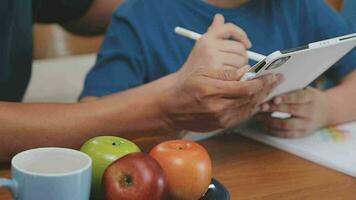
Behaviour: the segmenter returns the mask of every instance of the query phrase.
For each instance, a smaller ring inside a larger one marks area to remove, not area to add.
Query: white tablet
[[[285,93],[305,88],[346,54],[356,47],[356,33],[343,36],[322,41],[317,42],[304,46],[293,49],[282,51],[277,51],[269,55],[263,60],[259,62],[250,69],[241,80],[247,80],[271,73],[277,74],[278,73],[284,75],[285,81],[274,89],[270,95],[265,100],[269,100],[274,97]]]

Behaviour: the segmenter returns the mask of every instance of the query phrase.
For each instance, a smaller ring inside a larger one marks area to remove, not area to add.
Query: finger
[[[216,14],[214,17],[213,21],[208,30],[208,31],[214,28],[216,28],[224,24],[225,24],[225,20],[223,15],[219,14]]]
[[[221,67],[223,68],[217,69],[210,69],[206,71],[206,75],[214,79],[225,81],[239,81],[244,74],[250,69],[250,68],[249,64],[238,69],[234,68],[236,67],[226,66]]]
[[[272,99],[272,100],[265,102],[260,105],[260,108],[262,112],[268,112],[270,109],[272,104],[274,104],[275,99]]]
[[[232,66],[238,69],[239,68],[240,68],[247,65],[248,59],[248,58],[241,55],[230,53],[222,53],[218,56],[223,60],[223,64],[226,65]]]
[[[225,40],[232,39],[233,39],[242,43],[246,48],[250,48],[251,47],[251,43],[247,36],[246,32],[244,31],[239,27],[231,23],[228,23],[210,30],[212,34],[221,39],[227,39]]]
[[[310,92],[306,90],[299,90],[297,91],[285,94],[280,96],[281,100],[281,103],[296,104],[302,104],[309,103],[313,100],[312,99]]]
[[[260,93],[256,93],[256,99],[260,102],[258,103],[262,103],[263,99],[265,99],[272,91],[277,85],[281,83],[282,80],[279,75],[272,74],[268,74],[260,77],[256,79],[253,79],[246,82],[252,82],[254,81],[259,84],[262,85],[261,89],[262,90],[258,92]]]
[[[241,110],[241,107],[244,106],[245,106],[250,103],[250,98],[248,97],[244,97],[240,98],[236,98],[234,99],[223,98],[217,99],[215,103],[218,105],[220,105],[224,108],[222,109],[221,109],[223,113],[229,113],[234,112],[237,110]]]
[[[279,97],[275,97],[273,100],[273,103],[277,105],[282,103],[283,101],[282,97],[278,96]]]
[[[264,90],[265,84],[264,86],[264,81],[269,83],[271,85],[277,85],[279,80],[278,81],[278,76],[272,75],[267,75],[262,79],[255,79],[248,81],[240,82],[242,81],[233,81],[240,78],[241,78],[244,73],[240,73],[247,70],[247,67],[245,67],[241,70],[228,70],[210,69],[207,73],[206,71],[206,76],[210,76],[210,80],[206,80],[206,84],[207,90],[209,90],[211,94],[219,94],[226,98],[230,98],[253,97],[257,96],[258,98],[260,93]]]
[[[268,112],[282,112],[289,113],[293,116],[307,118],[308,115],[310,115],[310,105],[309,103],[305,104],[287,104],[283,103],[278,105],[271,104],[269,110],[268,108]]]
[[[262,112],[268,112],[270,109],[270,104],[268,103],[263,103],[263,105],[262,103],[260,107]]]
[[[305,132],[301,131],[296,131],[298,130],[291,131],[281,130],[276,128],[270,127],[265,126],[264,128],[267,134],[277,137],[284,138],[290,138],[288,139],[295,138],[300,138],[307,135]]]
[[[250,104],[251,100],[250,102],[250,97],[242,97],[240,98],[228,99],[229,103],[230,103],[229,105],[229,109],[227,109],[227,112],[229,112],[233,113],[237,112],[241,110],[241,107],[243,107],[249,104]]]
[[[232,77],[234,76],[231,76],[232,75],[237,72],[235,71],[242,68],[243,67],[238,68],[240,67],[228,65],[224,65],[223,67],[220,67],[225,69],[223,70],[227,72],[224,72],[225,75],[220,77],[225,77],[225,78],[220,78],[222,79],[218,78],[221,80],[227,80],[236,81],[240,81],[238,80],[233,80],[226,78],[226,76],[227,75],[231,74],[229,75]]]
[[[222,40],[220,41],[219,42],[219,50],[223,52],[227,52],[236,54],[241,55],[247,58],[247,52],[245,46],[241,43],[236,41],[230,40]]]
[[[211,109],[203,110],[201,111],[211,113],[213,111],[214,115],[218,114],[218,118],[217,122],[221,127],[218,128],[224,128],[229,127],[231,123],[230,124],[231,115],[236,113],[237,112],[243,112],[241,111],[247,108],[245,107],[249,104],[249,100],[248,98],[230,99],[221,99],[221,98],[214,100],[216,101],[212,103]]]
[[[229,110],[224,117],[223,121],[225,121],[225,125],[226,123],[227,127],[231,127],[235,125],[236,125],[242,121],[247,119],[254,115],[255,108],[252,104],[251,106],[248,102],[247,104]]]
[[[283,78],[279,75],[272,74],[268,74],[257,78],[258,79],[253,79],[249,81],[259,81],[262,86],[263,86],[261,91],[258,93],[257,97],[258,101],[262,102],[273,90],[274,88],[280,84],[283,80]],[[249,82],[248,80],[247,82]]]
[[[294,118],[282,119],[274,118],[267,115],[260,115],[260,114],[255,117],[257,121],[261,122],[264,126],[271,128],[277,129],[285,131],[305,131],[306,128],[305,128],[308,123],[307,119],[292,117]]]
[[[219,92],[220,95],[226,98],[232,98],[251,97],[251,101],[256,95],[257,94],[263,90],[263,85],[258,81],[241,82],[239,81],[225,81],[217,80],[215,84],[215,90]]]

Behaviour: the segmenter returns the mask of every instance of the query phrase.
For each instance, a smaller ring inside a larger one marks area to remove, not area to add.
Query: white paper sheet
[[[356,177],[356,122],[346,124],[335,127],[324,128],[307,137],[298,139],[284,139],[272,137],[265,134],[263,132],[255,122],[247,122],[237,127],[235,131],[242,135],[283,150],[306,159],[332,169],[336,170],[354,177]]]

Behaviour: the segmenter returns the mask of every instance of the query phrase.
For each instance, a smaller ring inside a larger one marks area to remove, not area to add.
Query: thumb
[[[218,77],[217,78],[224,81],[240,81],[240,80],[245,73],[250,69],[250,66],[248,65],[245,66],[238,69],[234,68],[233,70],[231,67],[226,67],[226,69],[220,70],[220,73],[218,73]]]
[[[213,28],[219,27],[220,26],[224,24],[225,23],[225,19],[223,15],[219,14],[216,14],[214,17],[213,21],[210,27],[209,26],[209,30]]]

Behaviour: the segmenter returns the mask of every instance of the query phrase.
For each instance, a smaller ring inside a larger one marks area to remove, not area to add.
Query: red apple
[[[143,153],[132,153],[121,158],[112,163],[106,170],[103,176],[103,182],[106,198],[109,200],[159,200],[168,199],[169,190],[165,175],[163,170],[160,166],[158,162],[148,155]]]
[[[194,142],[182,140],[173,140],[171,141],[164,142],[151,149],[150,155],[157,160],[165,172],[167,177],[170,190],[170,195],[172,199],[183,200],[196,200],[203,196],[203,195],[207,190],[212,178],[212,163],[207,151],[200,145]]]

